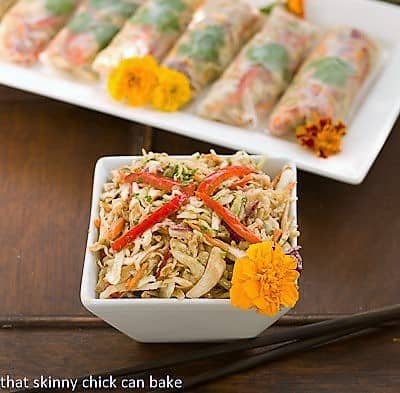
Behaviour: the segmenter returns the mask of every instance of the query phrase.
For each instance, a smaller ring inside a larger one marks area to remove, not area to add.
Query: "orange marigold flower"
[[[309,121],[304,125],[297,127],[296,134],[297,139],[301,145],[313,150],[319,157],[326,158],[341,151],[343,135],[346,135],[347,129],[344,123],[340,121],[333,123],[332,119],[328,118],[319,118],[317,115],[314,119]]]
[[[288,0],[287,2],[287,6],[288,10],[298,16],[303,18],[304,16],[304,5],[303,0]]]
[[[192,93],[189,80],[183,73],[164,67],[160,67],[158,73],[158,83],[153,92],[152,99],[152,104],[154,108],[164,111],[175,112],[191,100],[192,96]]]
[[[108,80],[108,91],[113,98],[119,101],[125,101],[132,106],[140,106],[147,105],[151,100],[153,91],[158,81],[158,64],[152,56],[146,56],[142,58],[135,57],[122,60],[118,66],[111,73]]]
[[[280,245],[274,244],[270,241],[251,245],[246,252],[247,256],[236,260],[234,267],[230,295],[232,305],[246,310],[254,308],[260,313],[270,316],[274,316],[280,311],[281,307],[294,307],[299,298],[297,282],[299,275],[297,271],[297,262],[295,258],[284,253]]]

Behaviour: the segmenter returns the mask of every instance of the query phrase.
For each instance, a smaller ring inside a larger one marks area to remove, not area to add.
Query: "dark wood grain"
[[[103,155],[136,154],[143,145],[143,126],[134,126],[129,122],[52,101],[34,100],[11,100],[0,105],[0,127],[2,138],[0,146],[0,211],[1,215],[0,226],[0,295],[1,301],[0,314],[7,317],[22,315],[81,315],[85,313],[79,302],[79,287],[88,221],[92,183],[92,173],[97,159]],[[13,97],[11,89],[2,89],[4,97],[9,91]]]
[[[397,393],[400,385],[400,344],[397,340],[400,335],[400,327],[396,326],[373,335],[337,343],[299,355],[277,361],[250,371],[233,376],[194,390],[199,393],[232,393],[247,392],[296,393],[300,392],[313,393],[335,392],[358,393]],[[43,330],[23,330],[0,331],[0,369],[5,370],[15,378],[25,376],[33,378],[43,374],[58,377],[69,377],[129,366],[201,347],[203,345],[145,345],[136,343],[111,329],[81,330],[76,329],[64,330]],[[198,372],[239,359],[240,353],[233,356],[219,358],[213,361],[195,363],[192,367],[185,367],[167,371],[170,375],[184,379]]]

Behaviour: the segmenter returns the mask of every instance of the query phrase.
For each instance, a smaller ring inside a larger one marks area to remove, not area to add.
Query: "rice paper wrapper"
[[[259,10],[246,1],[240,0],[233,1],[221,0],[208,0],[195,14],[187,30],[177,43],[164,62],[166,66],[177,70],[187,75],[195,92],[199,91],[219,77],[241,48],[260,26],[262,18]]]
[[[75,0],[19,0],[4,16],[0,25],[0,55],[11,61],[28,65],[36,62],[40,53],[67,21],[73,12],[79,1]]]
[[[16,0],[0,0],[0,18],[2,17],[7,10],[15,1]]]
[[[85,0],[80,6],[70,21],[57,35],[50,44],[46,51],[42,54],[41,58],[45,63],[49,63],[55,67],[86,79],[93,79],[97,75],[92,71],[91,65],[97,53],[102,49],[106,47],[125,22],[136,10],[143,1],[139,0]]]
[[[288,85],[295,72],[318,36],[318,29],[310,23],[296,17],[280,7],[275,7],[264,27],[243,49],[221,78],[215,83],[206,97],[199,106],[198,112],[201,116],[237,126],[257,126],[266,121],[268,115]]]
[[[295,77],[293,82],[272,113],[269,120],[269,131],[273,134],[279,136],[294,130],[298,126],[311,119],[316,115],[330,118],[334,121],[345,121],[351,109],[355,98],[361,87],[373,69],[377,59],[378,47],[367,35],[358,29],[346,27],[342,27],[328,31],[323,39],[312,52]]]
[[[133,57],[142,57],[148,55],[152,55],[159,61],[165,56],[186,28],[201,0],[147,0],[126,23],[123,28],[106,49],[99,53],[93,64],[93,69],[98,72],[103,76],[107,76],[111,71],[115,67],[119,64],[122,59]]]

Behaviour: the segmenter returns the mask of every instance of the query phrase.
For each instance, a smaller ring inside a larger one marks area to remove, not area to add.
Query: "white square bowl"
[[[284,309],[277,315],[271,318],[258,314],[254,311],[244,311],[232,307],[229,300],[211,299],[97,299],[95,291],[98,272],[95,255],[87,248],[97,240],[98,233],[93,221],[98,217],[98,206],[104,183],[110,178],[111,171],[127,164],[138,157],[131,157],[108,157],[99,159],[95,169],[90,221],[81,287],[81,300],[86,309],[120,331],[139,342],[153,343],[172,342],[201,342],[251,338],[256,336],[274,323],[290,310]],[[272,177],[279,173],[284,166],[291,166],[296,177],[296,168],[294,164],[286,159],[276,158],[268,158],[263,170]],[[290,213],[297,223],[296,204],[296,186],[293,191],[294,200],[291,207]],[[176,156],[172,158],[189,158],[186,156]]]

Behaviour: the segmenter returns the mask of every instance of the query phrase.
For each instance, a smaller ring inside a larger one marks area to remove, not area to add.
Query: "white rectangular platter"
[[[0,83],[6,85],[109,114],[229,148],[245,150],[250,153],[287,157],[295,162],[300,169],[352,184],[358,184],[362,182],[370,169],[392,129],[400,110],[400,6],[393,5],[375,0],[306,0],[306,18],[323,28],[344,25],[354,26],[365,31],[378,41],[382,49],[380,66],[373,78],[362,91],[354,112],[350,119],[348,134],[344,139],[343,152],[326,160],[317,157],[301,147],[292,139],[284,139],[271,136],[261,130],[255,131],[229,126],[199,118],[192,113],[191,108],[174,114],[157,112],[152,110],[131,108],[113,101],[99,84],[82,82],[39,65],[27,68],[8,63],[0,59]],[[251,0],[258,6],[264,6],[271,2],[267,0]]]

